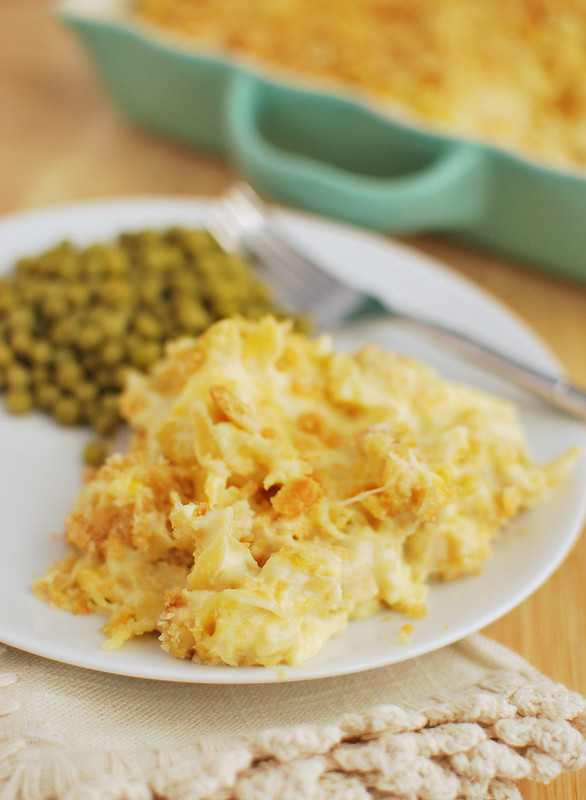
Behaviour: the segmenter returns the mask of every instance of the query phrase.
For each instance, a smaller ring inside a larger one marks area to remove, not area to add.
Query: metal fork
[[[248,184],[237,184],[212,209],[207,228],[225,250],[243,252],[252,257],[259,274],[271,289],[275,300],[292,312],[309,314],[322,329],[333,329],[339,324],[384,314],[399,319],[477,365],[485,367],[539,396],[550,404],[586,421],[586,392],[568,382],[565,378],[549,376],[525,365],[457,331],[387,304],[344,283],[323,268],[278,232],[272,223],[270,211]]]

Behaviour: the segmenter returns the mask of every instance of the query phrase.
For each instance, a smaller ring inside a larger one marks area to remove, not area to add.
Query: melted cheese
[[[474,389],[444,381],[425,365],[369,345],[352,354],[337,353],[327,336],[312,339],[292,332],[289,324],[267,318],[259,322],[232,319],[218,322],[197,340],[184,339],[168,345],[166,356],[148,376],[133,373],[122,398],[123,413],[136,434],[129,453],[113,455],[83,488],[65,526],[72,555],[50,569],[35,587],[39,594],[68,611],[107,613],[106,647],[117,647],[130,637],[157,630],[163,648],[176,657],[234,665],[300,664],[319,651],[328,639],[344,630],[348,622],[388,606],[415,618],[424,614],[429,582],[478,571],[491,553],[491,542],[510,518],[539,501],[548,487],[560,481],[573,461],[570,453],[543,467],[531,462],[513,405]]]

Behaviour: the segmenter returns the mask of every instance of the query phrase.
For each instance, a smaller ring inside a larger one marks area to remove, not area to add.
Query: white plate
[[[481,575],[433,586],[429,596],[427,617],[415,622],[410,644],[399,644],[398,633],[405,620],[398,614],[383,613],[351,625],[303,667],[278,669],[218,667],[175,660],[161,650],[154,636],[132,641],[114,653],[101,650],[103,618],[96,615],[76,616],[51,608],[34,597],[30,588],[32,580],[65,551],[58,534],[80,484],[82,447],[89,434],[60,428],[41,415],[13,418],[0,409],[0,640],[10,645],[55,660],[100,671],[145,678],[198,683],[255,683],[319,678],[360,671],[407,659],[446,645],[482,628],[517,605],[547,579],[568,553],[580,531],[586,511],[586,467],[584,460],[546,504],[518,519],[497,542],[494,554]],[[498,303],[444,267],[404,247],[375,236],[299,214],[280,213],[282,226],[350,282],[358,282],[380,294],[477,336],[538,368],[558,372],[554,359],[526,326]],[[108,239],[121,230],[198,224],[209,206],[204,202],[171,198],[149,198],[66,206],[9,217],[0,222],[0,272],[8,271],[18,256],[41,251],[65,237],[82,243]],[[389,323],[366,326],[339,337],[339,346],[350,347],[366,338],[430,362],[447,378],[466,381],[509,397],[518,402],[534,457],[544,461],[576,443],[586,448],[586,427],[523,392]]]

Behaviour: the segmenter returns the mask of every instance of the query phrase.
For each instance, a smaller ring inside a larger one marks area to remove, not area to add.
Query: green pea
[[[95,371],[94,375],[94,379],[97,385],[102,389],[110,389],[115,387],[114,373],[110,368],[103,367]]]
[[[164,286],[161,280],[154,276],[145,276],[144,280],[138,288],[138,296],[141,301],[150,306],[154,306],[160,302],[164,292]]]
[[[104,341],[104,331],[99,325],[93,324],[88,324],[79,332],[78,343],[82,350],[91,350],[96,348]]]
[[[36,391],[37,387],[45,384],[50,381],[50,372],[47,365],[33,365],[30,369],[31,382]]]
[[[41,311],[44,316],[49,319],[57,319],[66,315],[69,307],[67,300],[61,293],[55,292],[51,292],[45,297],[41,304]]]
[[[6,367],[12,363],[13,357],[12,350],[6,342],[0,341],[0,367]]]
[[[186,299],[179,303],[177,309],[177,318],[181,326],[185,331],[190,333],[203,331],[211,322],[212,318],[209,312],[197,301]]]
[[[72,280],[78,275],[79,269],[79,265],[78,260],[73,252],[69,251],[62,254],[56,266],[56,272],[59,277],[68,280]]]
[[[104,365],[111,367],[119,363],[124,359],[126,352],[126,348],[123,342],[115,340],[107,342],[103,347],[101,353],[101,360]]]
[[[66,346],[54,347],[52,358],[53,363],[56,367],[61,364],[65,363],[74,362],[76,361],[76,353],[73,347]]]
[[[136,344],[131,348],[130,353],[131,363],[137,368],[141,370],[145,370],[155,362],[161,356],[161,346],[156,342],[145,341]]]
[[[65,297],[68,302],[73,308],[77,308],[85,306],[89,303],[91,296],[91,291],[88,285],[83,283],[72,283],[66,288]]]
[[[129,303],[132,297],[132,287],[128,282],[121,279],[110,279],[103,282],[101,286],[97,289],[97,296],[108,305],[115,307]]]
[[[11,332],[24,331],[29,331],[34,327],[35,317],[33,310],[25,306],[12,309],[9,315],[8,322]]]
[[[162,325],[155,315],[142,311],[135,316],[133,323],[134,330],[142,336],[149,338],[156,338],[161,336],[162,330]]]
[[[34,405],[33,395],[30,391],[24,388],[10,388],[6,394],[5,399],[6,407],[9,412],[16,415],[28,413],[33,409]]]
[[[106,410],[98,410],[90,421],[92,428],[101,435],[108,436],[112,434],[116,429],[120,422],[119,414]]]
[[[82,368],[74,361],[65,361],[59,364],[58,364],[55,370],[55,378],[58,385],[64,389],[71,391],[83,380],[84,373]]]
[[[122,247],[113,246],[108,248],[105,254],[105,265],[107,274],[111,276],[123,276],[127,274],[130,266],[130,260],[128,252]]]
[[[110,447],[107,441],[103,440],[92,440],[86,444],[83,453],[84,462],[87,466],[94,467],[100,467],[106,459],[109,453]]]
[[[52,358],[52,349],[48,341],[42,340],[38,340],[34,342],[31,354],[31,359],[34,364],[48,364]]]
[[[113,385],[115,389],[119,390],[123,389],[126,384],[127,377],[129,369],[128,366],[119,365],[112,370],[113,380]]]
[[[30,386],[31,380],[31,376],[30,371],[20,364],[16,363],[13,363],[6,368],[6,384],[12,389],[21,389]]]
[[[63,395],[56,402],[52,409],[55,419],[61,424],[65,426],[71,426],[77,424],[81,415],[81,406],[78,400],[72,397]]]
[[[82,404],[87,404],[96,399],[99,393],[99,389],[97,385],[87,380],[84,380],[77,383],[72,389],[75,396]]]
[[[45,410],[52,410],[60,398],[61,394],[57,386],[48,382],[34,388],[36,389],[34,394],[38,407]]]

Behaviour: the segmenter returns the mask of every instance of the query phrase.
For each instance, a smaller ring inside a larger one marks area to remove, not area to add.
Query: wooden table
[[[49,0],[0,0],[0,214],[43,205],[101,197],[140,195],[217,195],[232,183],[235,174],[227,165],[205,154],[186,150],[129,126],[113,109],[77,41],[52,18]],[[436,257],[493,293],[521,315],[546,341],[576,380],[586,385],[586,287],[575,285],[491,256],[429,237],[410,238],[409,244]],[[585,633],[586,539],[584,535],[564,564],[543,587],[511,613],[486,629],[485,633],[517,651],[547,675],[586,695],[586,638]],[[586,798],[586,770],[561,777],[547,787],[523,783],[521,789],[525,799],[562,798]]]

